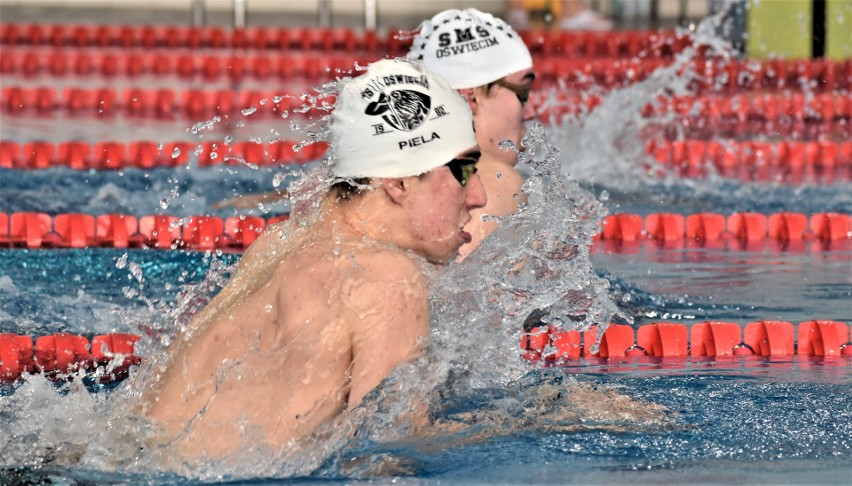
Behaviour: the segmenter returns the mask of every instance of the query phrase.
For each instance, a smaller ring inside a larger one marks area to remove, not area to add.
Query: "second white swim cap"
[[[456,89],[472,88],[485,85],[509,75],[533,67],[532,58],[527,47],[516,31],[502,20],[473,8],[462,10],[446,10],[423,22],[408,55],[410,59],[422,61],[428,69],[442,76]]]

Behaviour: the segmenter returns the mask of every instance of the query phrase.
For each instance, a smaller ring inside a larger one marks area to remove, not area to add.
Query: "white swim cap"
[[[519,71],[533,67],[532,58],[527,47],[517,33],[503,21],[487,13],[471,8],[463,10],[446,10],[423,22],[408,54],[409,58],[422,61],[430,71],[436,72],[447,80],[454,89],[462,89],[482,86]]]
[[[333,113],[330,131],[334,177],[342,178],[389,177],[403,177],[419,175],[447,163],[461,153],[476,146],[472,117],[468,104],[444,79],[427,71],[422,64],[404,60],[382,60],[369,65],[365,74],[346,82],[341,91]]]

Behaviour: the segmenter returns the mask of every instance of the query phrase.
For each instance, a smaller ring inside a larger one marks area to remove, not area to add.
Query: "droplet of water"
[[[162,198],[159,204],[162,209],[167,209],[169,206],[169,200],[166,198]]]
[[[257,107],[256,106],[252,106],[242,110],[241,112],[244,116],[248,116],[251,115],[257,111]]]

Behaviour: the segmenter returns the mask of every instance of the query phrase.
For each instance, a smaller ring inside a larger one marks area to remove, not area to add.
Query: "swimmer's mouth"
[[[459,234],[459,238],[465,243],[470,243],[472,240],[472,235],[468,232],[460,229]]]

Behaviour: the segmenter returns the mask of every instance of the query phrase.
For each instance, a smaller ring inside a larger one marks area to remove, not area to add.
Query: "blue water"
[[[701,483],[846,484],[852,470],[852,364],[849,359],[823,360],[788,358],[774,360],[622,363],[617,366],[582,362],[555,369],[535,369],[512,386],[447,397],[435,410],[436,419],[466,423],[465,431],[396,442],[355,441],[341,449],[312,473],[294,478],[232,478],[226,474],[209,481],[233,484],[351,482],[387,482],[439,484],[549,483],[564,484]],[[817,318],[852,322],[852,250],[848,241],[828,248],[810,243],[799,249],[755,248],[658,249],[649,243],[632,252],[596,252],[592,258],[597,272],[611,282],[613,299],[639,324],[660,321],[676,322],[782,320],[796,323]],[[201,286],[216,287],[207,276],[238,260],[239,255],[147,250],[0,250],[0,331],[36,336],[63,331],[87,335],[122,331],[143,335],[140,353],[160,351],[150,337],[168,336],[206,301],[182,301]],[[241,212],[230,209],[211,210],[210,204],[235,195],[267,191],[296,177],[286,168],[252,170],[246,167],[198,168],[193,159],[186,168],[84,173],[62,168],[28,172],[0,169],[0,211],[66,212],[193,215],[276,214],[287,210],[286,204]],[[0,484],[197,483],[176,476],[138,469],[131,463],[109,468],[92,461],[79,466],[53,465],[40,450],[56,436],[73,443],[74,427],[93,418],[74,409],[81,399],[74,391],[25,387],[0,398]],[[828,211],[852,213],[852,183],[825,185],[758,184],[716,179],[644,183],[637,188],[620,180],[579,179],[614,212],[649,212]],[[3,116],[2,139],[39,140],[195,140],[181,122],[134,121],[118,117],[112,124],[72,119],[15,119]],[[587,385],[667,408],[663,424],[583,414],[557,418],[564,395],[547,395],[552,389],[568,395]],[[263,132],[251,123],[245,130],[211,132],[208,139],[235,133],[240,140]],[[97,403],[122,399],[122,386],[94,394]],[[469,416],[493,412],[503,421],[478,423]],[[288,131],[287,122],[264,119],[259,126]],[[559,144],[564,154],[575,155],[570,141]]]

